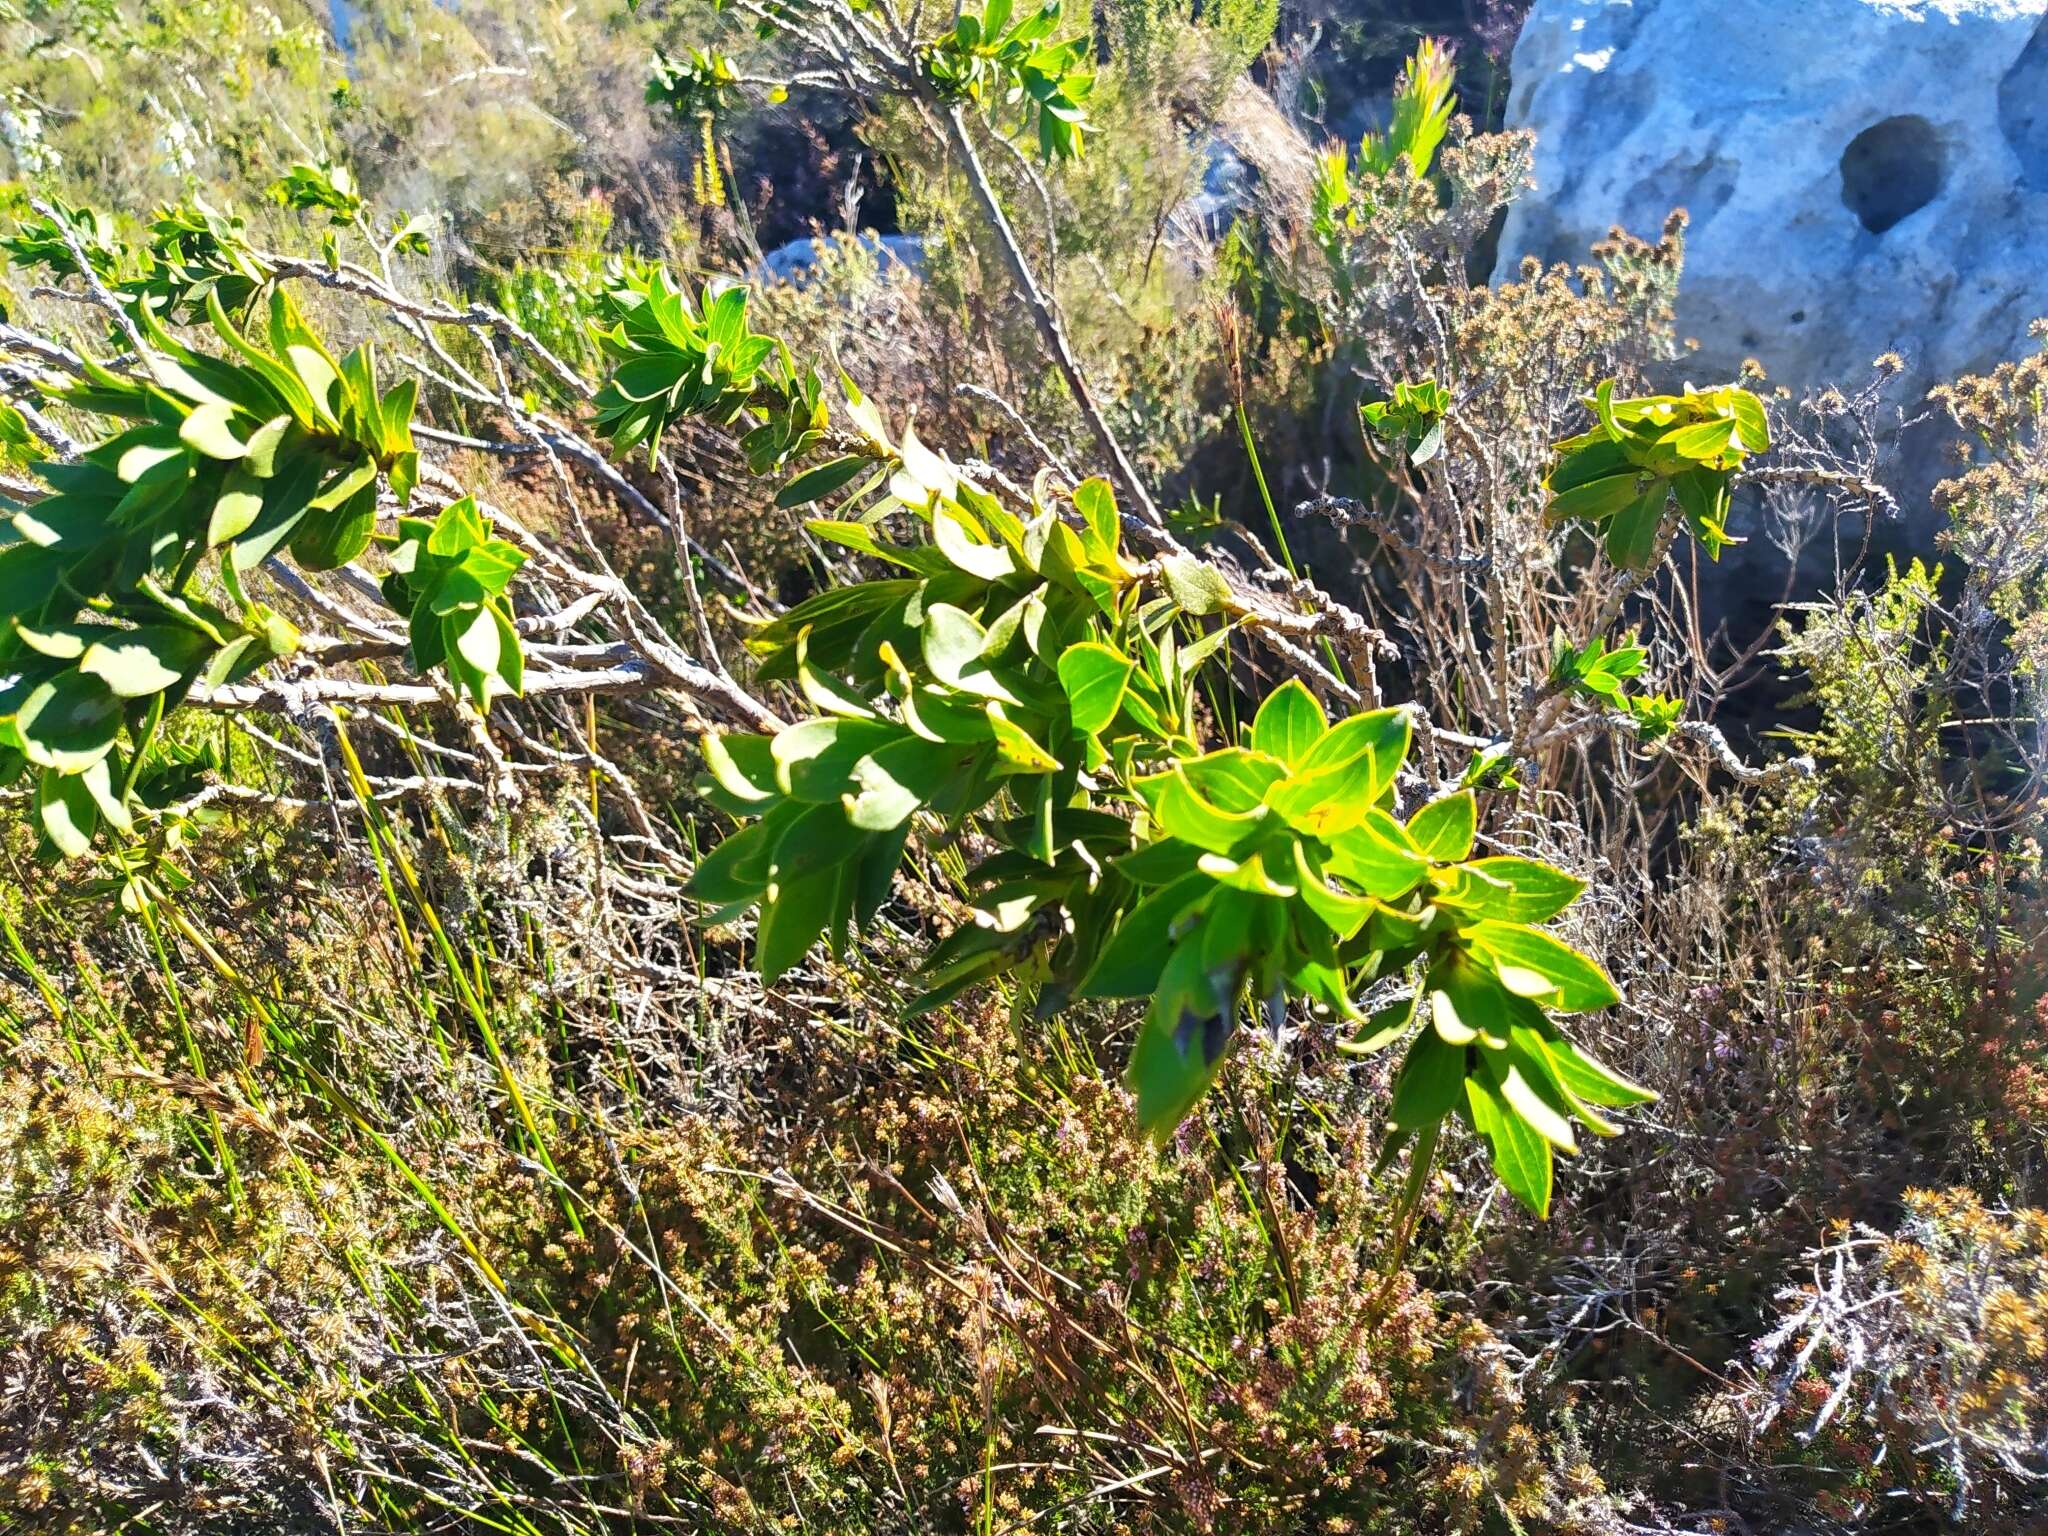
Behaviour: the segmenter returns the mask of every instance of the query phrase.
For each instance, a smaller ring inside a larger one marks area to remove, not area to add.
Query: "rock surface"
[[[1536,189],[1510,214],[1499,249],[1505,274],[1525,255],[1578,263],[1614,223],[1652,238],[1672,206],[1691,212],[1678,330],[1702,346],[1684,370],[1700,383],[1725,381],[1749,355],[1794,391],[1829,380],[1860,385],[1879,352],[1899,350],[1917,387],[2023,352],[2028,321],[2048,313],[2048,0],[1536,0],[1513,52],[1508,126],[1537,132]]]

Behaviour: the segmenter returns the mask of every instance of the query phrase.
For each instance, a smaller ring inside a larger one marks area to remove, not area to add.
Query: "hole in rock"
[[[1844,150],[1840,163],[1843,201],[1870,233],[1882,233],[1934,199],[1941,191],[1946,172],[1945,153],[1931,122],[1921,116],[1907,115],[1885,119],[1860,132]]]

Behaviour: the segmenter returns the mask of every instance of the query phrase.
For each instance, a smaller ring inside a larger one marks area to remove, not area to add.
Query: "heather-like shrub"
[[[1784,1320],[1752,1347],[1759,1371],[1772,1374],[1746,1405],[1771,1453],[1809,1463],[1815,1472],[1849,1463],[1853,1478],[1810,1476],[1819,1508],[1846,1523],[1867,1518],[1886,1500],[1907,1497],[1987,1520],[2031,1505],[2031,1485],[2044,1476],[2040,1391],[2047,1333],[2048,1219],[2040,1211],[1992,1212],[1967,1190],[1908,1191],[1900,1227],[1890,1234],[1862,1224],[1836,1233],[1807,1256],[1812,1278],[1784,1295]]]

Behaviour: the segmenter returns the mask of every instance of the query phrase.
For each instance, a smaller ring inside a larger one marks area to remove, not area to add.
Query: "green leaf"
[[[507,541],[493,538],[471,549],[464,555],[458,568],[475,579],[484,593],[494,597],[506,589],[512,578],[528,562],[525,554]]]
[[[1568,440],[1558,445],[1559,461],[1544,483],[1550,490],[1560,495],[1599,480],[1635,475],[1638,471],[1623,441],[1607,436],[1603,431]]]
[[[902,612],[906,602],[917,592],[920,583],[904,577],[826,588],[760,628],[747,644],[750,650],[765,658],[761,676],[773,680],[786,680],[793,676],[793,641],[802,630],[811,628],[810,649],[814,657],[849,656],[857,639],[880,619]]]
[[[105,756],[113,748],[120,728],[121,702],[101,680],[68,669],[32,688],[13,717],[13,730],[30,762],[68,774],[79,773]]]
[[[805,505],[831,495],[851,482],[874,462],[863,455],[848,454],[812,468],[798,475],[780,489],[775,498],[776,506],[787,509]]]
[[[1145,803],[1159,830],[1205,851],[1234,856],[1265,826],[1266,814],[1264,806],[1239,814],[1226,813],[1196,793],[1184,771],[1178,766],[1164,773],[1132,780],[1130,787]]]
[[[1606,545],[1608,556],[1617,566],[1628,569],[1640,569],[1649,566],[1656,551],[1669,497],[1667,484],[1659,479],[1650,490],[1616,513],[1608,527]]]
[[[241,678],[271,658],[257,635],[244,634],[233,639],[215,654],[202,675],[208,686],[218,687]]]
[[[1597,962],[1544,931],[1518,924],[1483,919],[1464,930],[1475,953],[1493,966],[1507,990],[1562,1012],[1592,1012],[1618,1003],[1620,995]]]
[[[83,655],[86,648],[101,631],[101,627],[70,623],[36,627],[17,618],[14,624],[15,638],[36,654],[56,660],[71,661]]]
[[[719,907],[763,896],[770,881],[772,862],[779,840],[798,814],[796,807],[786,806],[728,835],[698,863],[686,887],[694,900]]]
[[[1297,767],[1329,729],[1323,709],[1299,678],[1291,678],[1266,697],[1253,722],[1252,743],[1255,750],[1277,759],[1292,769]]]
[[[1732,458],[1740,459],[1739,444],[1735,422],[1724,417],[1672,428],[1658,439],[1659,446],[1670,449],[1686,459],[1720,468],[1729,467]]]
[[[1481,1076],[1472,1076],[1465,1081],[1467,1106],[1475,1129],[1488,1144],[1496,1174],[1515,1197],[1540,1220],[1547,1217],[1553,1185],[1554,1162],[1551,1146],[1504,1101],[1497,1088]]]
[[[93,797],[81,777],[61,775],[52,769],[39,776],[35,809],[42,830],[59,853],[67,858],[77,858],[89,853],[93,835],[98,825],[99,813]]]
[[[1770,442],[1767,420],[1761,401],[1749,390],[1736,388],[1725,391],[1730,409],[1735,419],[1738,436],[1744,449],[1750,454],[1760,454],[1769,450]]]
[[[1616,418],[1613,405],[1614,379],[1603,379],[1597,387],[1593,401],[1594,412],[1603,429],[1612,441],[1619,442],[1626,436]]]
[[[1088,641],[1068,647],[1059,658],[1057,669],[1060,683],[1069,701],[1075,731],[1093,735],[1107,728],[1117,716],[1135,663],[1104,643]]]
[[[1267,802],[1296,828],[1325,838],[1358,825],[1392,785],[1409,747],[1411,724],[1407,711],[1396,707],[1349,718],[1324,734],[1301,760],[1291,775],[1268,794]]]
[[[1575,1097],[1592,1104],[1618,1108],[1656,1101],[1658,1094],[1621,1076],[1584,1049],[1561,1037],[1551,1037],[1547,1042],[1551,1063],[1564,1087]]]
[[[482,608],[469,615],[453,614],[445,622],[444,632],[451,655],[458,658],[480,676],[494,676],[498,670],[502,649],[502,636],[490,613]],[[492,690],[486,685],[471,688],[480,707],[487,707]]]
[[[245,572],[259,565],[283,544],[308,514],[308,503],[318,484],[323,465],[319,457],[302,453],[280,467],[277,475],[263,482],[263,508],[256,521],[232,542],[232,560],[235,571]]]
[[[1376,902],[1374,912],[1365,931],[1367,948],[1372,950],[1412,952],[1419,950],[1428,931],[1429,920],[1436,909],[1424,906],[1419,913],[1412,913],[1383,902]]]
[[[1513,1021],[1512,1000],[1497,978],[1490,972],[1451,949],[1432,969],[1426,983],[1432,1027],[1447,1044],[1462,1046],[1478,1041],[1495,1050],[1507,1045]]]
[[[756,942],[756,964],[764,985],[772,985],[800,962],[833,918],[841,887],[841,867],[836,864],[770,888],[762,907]]]
[[[112,446],[121,448],[115,467],[117,478],[137,487],[182,479],[192,473],[190,455],[178,440],[148,427],[123,434]]]
[[[1367,1019],[1355,1037],[1338,1042],[1338,1050],[1349,1055],[1364,1055],[1373,1054],[1392,1044],[1406,1034],[1413,1025],[1419,995],[1412,995],[1379,1008]]]
[[[1154,890],[1118,921],[1090,969],[1074,992],[1077,998],[1115,998],[1145,996],[1154,992],[1174,943],[1176,924],[1191,908],[1215,891],[1214,883],[1205,874],[1193,873]]]
[[[1589,480],[1553,495],[1545,510],[1546,519],[1554,523],[1577,519],[1598,523],[1615,516],[1644,497],[1641,472],[1631,463],[1620,472]],[[1661,499],[1661,482],[1654,482],[1657,488],[1650,494]]]
[[[1171,838],[1163,838],[1114,861],[1114,867],[1120,875],[1138,885],[1152,887],[1168,885],[1194,871],[1199,863],[1200,850]]]
[[[466,496],[447,505],[435,520],[426,542],[427,552],[432,555],[451,558],[460,556],[485,540],[487,532],[474,498]]]
[[[834,679],[812,665],[808,655],[810,630],[799,632],[796,643],[797,655],[796,676],[800,690],[811,705],[821,713],[847,718],[872,720],[878,717],[865,701],[846,690]]]
[[[494,602],[487,609],[498,632],[499,644],[499,659],[495,674],[505,691],[516,698],[524,693],[524,644],[513,623],[500,603]]]
[[[1168,593],[1184,613],[1197,616],[1224,611],[1231,606],[1231,594],[1225,578],[1212,566],[1189,555],[1170,555],[1161,562],[1161,580]]]
[[[983,661],[993,663],[1010,654],[1020,634],[1025,637],[1027,648],[1035,655],[1043,638],[1046,607],[1043,588],[1036,588],[1003,610],[987,627],[982,649]]]
[[[700,746],[707,768],[716,784],[735,800],[748,807],[763,806],[778,798],[770,738],[764,735],[723,735],[713,730],[701,737]]]
[[[995,774],[1044,774],[1057,772],[1062,765],[1022,728],[1008,718],[999,702],[992,700],[984,706],[997,752],[994,770]]]
[[[340,379],[332,360],[316,342],[311,345],[291,344],[278,349],[305,387],[317,413],[328,422],[335,422],[334,395]],[[303,332],[311,342],[310,332]]]
[[[1168,1139],[1215,1078],[1234,1029],[1239,977],[1235,971],[1213,973],[1204,966],[1199,933],[1181,940],[1168,959],[1135,1044],[1125,1079],[1136,1098],[1139,1129],[1158,1143]]]
[[[903,826],[958,770],[958,753],[939,749],[917,738],[906,736],[859,759],[853,769],[854,790],[843,798],[847,822],[863,831],[884,832]]]
[[[487,594],[481,581],[460,564],[436,561],[442,568],[437,576],[430,577],[424,606],[427,611],[437,616],[474,611],[480,608]]]
[[[234,434],[231,424],[238,413],[233,405],[220,401],[212,401],[201,405],[186,417],[179,430],[179,439],[196,451],[214,460],[232,461],[242,459],[247,451],[245,442]]]
[[[1092,477],[1074,489],[1073,498],[1098,548],[1089,552],[1099,556],[1113,556],[1120,547],[1121,524],[1113,490],[1108,481],[1100,477]]]
[[[1465,790],[1427,804],[1415,813],[1406,824],[1409,836],[1422,852],[1437,863],[1456,863],[1467,858],[1472,848],[1476,832],[1476,798],[1472,791]]]
[[[1554,1149],[1575,1154],[1578,1146],[1569,1121],[1570,1107],[1535,1060],[1520,1052],[1510,1039],[1505,1051],[1486,1051],[1481,1053],[1481,1072],[1507,1110]]]
[[[806,529],[820,538],[908,569],[926,570],[928,552],[887,543],[878,538],[872,527],[865,523],[825,518],[812,518],[805,521]]]
[[[1403,828],[1383,811],[1368,811],[1357,824],[1326,839],[1330,852],[1324,865],[1330,873],[1385,901],[1403,896],[1421,882],[1429,869],[1428,859],[1412,847]]]
[[[1216,853],[1203,853],[1198,860],[1198,869],[1221,885],[1237,891],[1274,898],[1292,898],[1296,893],[1296,887],[1280,883],[1265,868],[1261,854],[1255,852],[1241,862]]]
[[[79,672],[101,679],[115,695],[125,698],[141,698],[161,692],[199,671],[213,647],[209,639],[195,631],[174,625],[148,625],[127,631],[115,631],[88,646],[79,661]]]
[[[843,794],[854,788],[853,773],[858,760],[904,737],[901,728],[889,722],[831,718],[802,721],[775,734],[769,751],[776,766],[776,783],[782,792],[808,802],[837,804]]]
[[[114,783],[113,770],[116,760],[111,755],[94,763],[76,777],[85,787],[101,818],[110,825],[125,833],[133,830],[132,818],[120,788]]]
[[[984,953],[965,959],[936,978],[936,984],[911,999],[903,1006],[902,1019],[907,1021],[925,1016],[987,979],[1002,972],[1014,963],[1014,956],[1000,950],[992,953]],[[1001,943],[1003,936],[974,928],[976,934],[988,933],[989,941]]]
[[[1198,794],[1226,813],[1240,814],[1258,811],[1263,805],[1268,791],[1284,777],[1284,768],[1278,761],[1244,748],[1226,748],[1181,761],[1178,767]]]
[[[329,509],[314,508],[293,534],[290,546],[292,557],[303,569],[316,572],[337,569],[361,555],[370,543],[376,520],[377,488],[373,479],[366,480],[342,505]]]
[[[931,687],[921,687],[899,698],[904,723],[915,735],[929,742],[955,744],[974,744],[993,740],[994,728],[987,714],[985,701]]]
[[[1355,935],[1373,913],[1376,905],[1370,898],[1357,896],[1331,887],[1322,875],[1319,859],[1299,839],[1293,840],[1293,856],[1301,900],[1333,933],[1339,942],[1347,941]]]
[[[956,497],[959,482],[957,473],[947,460],[924,445],[911,426],[907,425],[898,448],[903,467],[891,480],[891,493],[910,507],[925,508],[935,499],[952,499]]]
[[[965,517],[944,501],[934,504],[932,514],[933,543],[955,568],[981,581],[995,583],[1015,573],[1015,564],[1010,552],[1000,546],[971,539]]]
[[[411,427],[417,399],[418,378],[406,377],[383,395],[378,408],[381,447],[385,453],[402,454],[413,447]],[[406,491],[395,486],[403,500]]]
[[[921,633],[921,648],[927,666],[934,677],[952,687],[1011,705],[1020,702],[1007,686],[997,679],[982,658],[987,633],[973,616],[947,603],[928,603]]]
[[[1728,535],[1726,528],[1730,499],[1725,476],[1713,471],[1699,470],[1679,474],[1672,479],[1672,487],[1689,527],[1710,558],[1717,561],[1721,550],[1729,544],[1743,542]]]
[[[1457,1104],[1466,1069],[1466,1049],[1447,1044],[1435,1032],[1425,1029],[1416,1035],[1395,1081],[1389,1112],[1390,1123],[1398,1130],[1412,1133],[1436,1124]]]
[[[801,807],[776,845],[770,871],[770,890],[805,879],[821,870],[833,868],[855,858],[867,840],[863,831],[849,825],[843,805],[817,804]]]
[[[1583,881],[1546,863],[1517,856],[1498,856],[1472,861],[1446,873],[1439,891],[1439,901],[1472,916],[1517,923],[1542,923],[1566,909],[1586,887]]]
[[[253,477],[236,473],[226,478],[209,514],[207,533],[208,547],[214,547],[236,538],[252,526],[263,507],[262,482]]]
[[[853,915],[857,926],[865,931],[889,896],[910,830],[910,821],[906,821],[893,831],[870,836],[853,869],[854,899]]]
[[[1572,1094],[1564,1083],[1549,1044],[1555,1033],[1544,1016],[1530,1004],[1522,1003],[1526,1018],[1513,1027],[1508,1055],[1554,1113],[1579,1121],[1599,1136],[1618,1136],[1622,1129],[1605,1118],[1587,1102]]]

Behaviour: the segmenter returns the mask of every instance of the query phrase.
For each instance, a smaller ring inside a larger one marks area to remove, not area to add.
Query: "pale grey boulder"
[[[1751,355],[1794,391],[1825,382],[1862,383],[1878,353],[1897,349],[1908,361],[1907,383],[1918,388],[2023,352],[2028,322],[2048,309],[2048,0],[1536,0],[1513,52],[1508,126],[1536,132],[1535,189],[1512,211],[1501,239],[1499,275],[1511,275],[1522,256],[1578,263],[1614,223],[1651,238],[1673,206],[1691,213],[1678,330],[1701,344],[1683,370],[1701,383],[1725,381]]]

